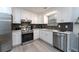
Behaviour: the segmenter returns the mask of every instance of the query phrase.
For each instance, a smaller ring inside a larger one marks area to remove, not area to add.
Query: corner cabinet
[[[40,30],[39,34],[40,32],[40,39],[41,39],[46,42],[52,45],[53,47],[53,32],[50,31]]]

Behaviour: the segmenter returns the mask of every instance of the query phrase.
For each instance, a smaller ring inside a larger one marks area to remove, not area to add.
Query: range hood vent
[[[21,19],[21,22],[31,22],[31,20],[27,19]]]

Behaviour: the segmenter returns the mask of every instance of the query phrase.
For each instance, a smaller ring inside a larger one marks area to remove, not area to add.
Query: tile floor
[[[37,40],[35,40],[31,42],[18,46],[14,48],[13,48],[11,52],[61,52],[48,44],[39,39]]]

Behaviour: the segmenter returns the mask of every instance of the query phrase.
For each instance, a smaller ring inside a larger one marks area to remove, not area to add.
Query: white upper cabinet
[[[14,23],[21,23],[21,19],[26,19],[26,18],[30,20],[32,20],[32,24],[48,24],[48,17],[49,15],[54,14],[56,17],[56,21],[57,23],[68,22],[72,22],[76,21],[76,20],[79,15],[79,8],[67,7],[55,7],[57,8],[52,8],[52,11],[47,13],[48,14],[39,14],[32,12],[26,10],[21,8],[12,8],[13,22]],[[0,12],[10,13],[8,12],[12,13],[10,11],[10,9],[5,8],[1,9],[0,7]],[[51,16],[54,17],[53,15]]]
[[[37,21],[38,17],[37,14],[30,12],[21,8],[12,8],[13,19],[13,23],[21,23],[21,19],[25,19],[26,20],[27,19],[32,20],[32,24],[37,24],[39,22]]]
[[[35,23],[40,24],[44,24],[44,15],[38,15],[37,18],[37,22]]]
[[[21,10],[17,8],[12,8],[12,12],[13,18],[13,23],[21,23]]]
[[[75,23],[76,21],[79,16],[79,7],[73,7],[72,10],[72,19]]]
[[[54,9],[50,12],[51,14],[49,15],[54,14],[56,15],[56,21],[57,23],[68,22],[73,22],[72,17],[72,12],[73,14],[72,7],[59,7],[57,8],[52,8]],[[44,15],[44,23],[48,24],[48,15]]]
[[[64,7],[64,8],[57,9],[57,11],[58,11],[56,15],[57,15],[57,23],[68,22],[73,22],[72,18],[71,20],[72,14],[72,8],[68,7]]]
[[[21,9],[21,19],[26,19],[26,18],[32,21],[31,23],[34,24],[38,23],[37,22],[37,14],[34,13],[23,9]]]
[[[0,7],[0,13],[3,13],[12,14],[12,11],[10,7]]]

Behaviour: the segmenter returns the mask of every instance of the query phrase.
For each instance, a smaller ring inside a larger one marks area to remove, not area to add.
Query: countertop
[[[40,30],[45,30],[55,32],[62,33],[69,34],[74,32],[68,31],[62,32],[58,30],[46,29],[42,29]]]
[[[48,29],[40,29],[39,30],[47,31],[56,32],[61,33],[70,34],[74,32],[68,31],[62,32],[58,30]]]

